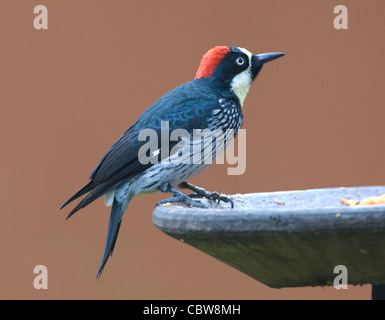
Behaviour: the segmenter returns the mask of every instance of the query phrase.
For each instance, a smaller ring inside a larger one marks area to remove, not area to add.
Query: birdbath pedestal
[[[223,203],[217,204],[212,201],[202,200],[209,208],[205,209],[192,208],[176,203],[158,206],[153,213],[153,224],[167,235],[194,247],[227,264],[272,288],[302,287],[309,286],[332,286],[341,269],[335,274],[335,266],[346,267],[348,284],[358,285],[373,284],[372,299],[385,299],[385,208],[383,205],[348,207],[341,202],[342,198],[360,199],[371,196],[377,196],[385,193],[385,186],[368,187],[316,189],[311,190],[230,195],[236,206],[232,210],[229,204]]]

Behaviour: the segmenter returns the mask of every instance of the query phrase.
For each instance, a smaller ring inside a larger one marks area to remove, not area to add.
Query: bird
[[[286,55],[282,52],[254,54],[244,48],[232,46],[215,46],[203,55],[194,79],[171,90],[148,108],[130,128],[126,130],[104,155],[93,170],[88,183],[65,202],[61,209],[80,197],[86,195],[68,215],[67,219],[103,195],[107,206],[112,206],[103,256],[96,278],[100,278],[107,262],[114,250],[123,216],[132,198],[137,195],[156,192],[172,193],[173,197],[162,200],[156,205],[160,205],[170,202],[181,202],[192,207],[206,208],[205,204],[195,199],[202,198],[227,203],[234,207],[234,203],[230,198],[215,192],[211,192],[191,184],[188,180],[200,173],[210,165],[204,162],[198,163],[177,163],[170,159],[180,152],[179,148],[174,154],[169,151],[184,139],[169,141],[166,145],[160,141],[154,142],[148,152],[142,152],[147,140],[138,138],[144,130],[151,130],[158,135],[162,135],[162,125],[166,122],[169,130],[182,129],[191,136],[194,130],[218,130],[224,131],[232,130],[232,137],[236,136],[243,123],[243,105],[249,89],[265,63]],[[160,161],[140,161],[144,155]],[[192,190],[192,194],[184,193],[176,188]],[[215,157],[226,148],[227,141],[224,147],[212,156]],[[192,141],[183,144],[189,146]]]

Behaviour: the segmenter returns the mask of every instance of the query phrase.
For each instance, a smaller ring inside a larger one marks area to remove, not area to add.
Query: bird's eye
[[[241,57],[240,57],[236,59],[236,63],[240,66],[242,66],[245,62],[245,60]]]

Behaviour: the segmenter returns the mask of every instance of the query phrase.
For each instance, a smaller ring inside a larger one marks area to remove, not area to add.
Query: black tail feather
[[[121,224],[121,219],[123,214],[122,210],[124,205],[120,203],[115,199],[114,199],[111,211],[110,219],[107,236],[104,253],[101,264],[96,277],[98,279],[100,278],[108,259],[112,254],[114,249]]]

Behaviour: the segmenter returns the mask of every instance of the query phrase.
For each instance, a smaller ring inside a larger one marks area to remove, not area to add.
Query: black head
[[[196,78],[210,78],[218,80],[227,85],[231,87],[230,88],[240,100],[242,104],[253,81],[261,70],[263,65],[268,62],[276,59],[284,55],[284,53],[267,53],[256,55],[254,55],[245,49],[236,47],[218,46],[208,51],[203,57],[199,68],[196,75]]]
[[[207,78],[218,80],[229,87],[239,99],[242,104],[253,81],[261,70],[263,65],[268,62],[283,56],[286,54],[279,52],[265,53],[254,55],[249,51],[244,48],[220,46],[209,50],[203,57],[196,75],[196,79]]]

